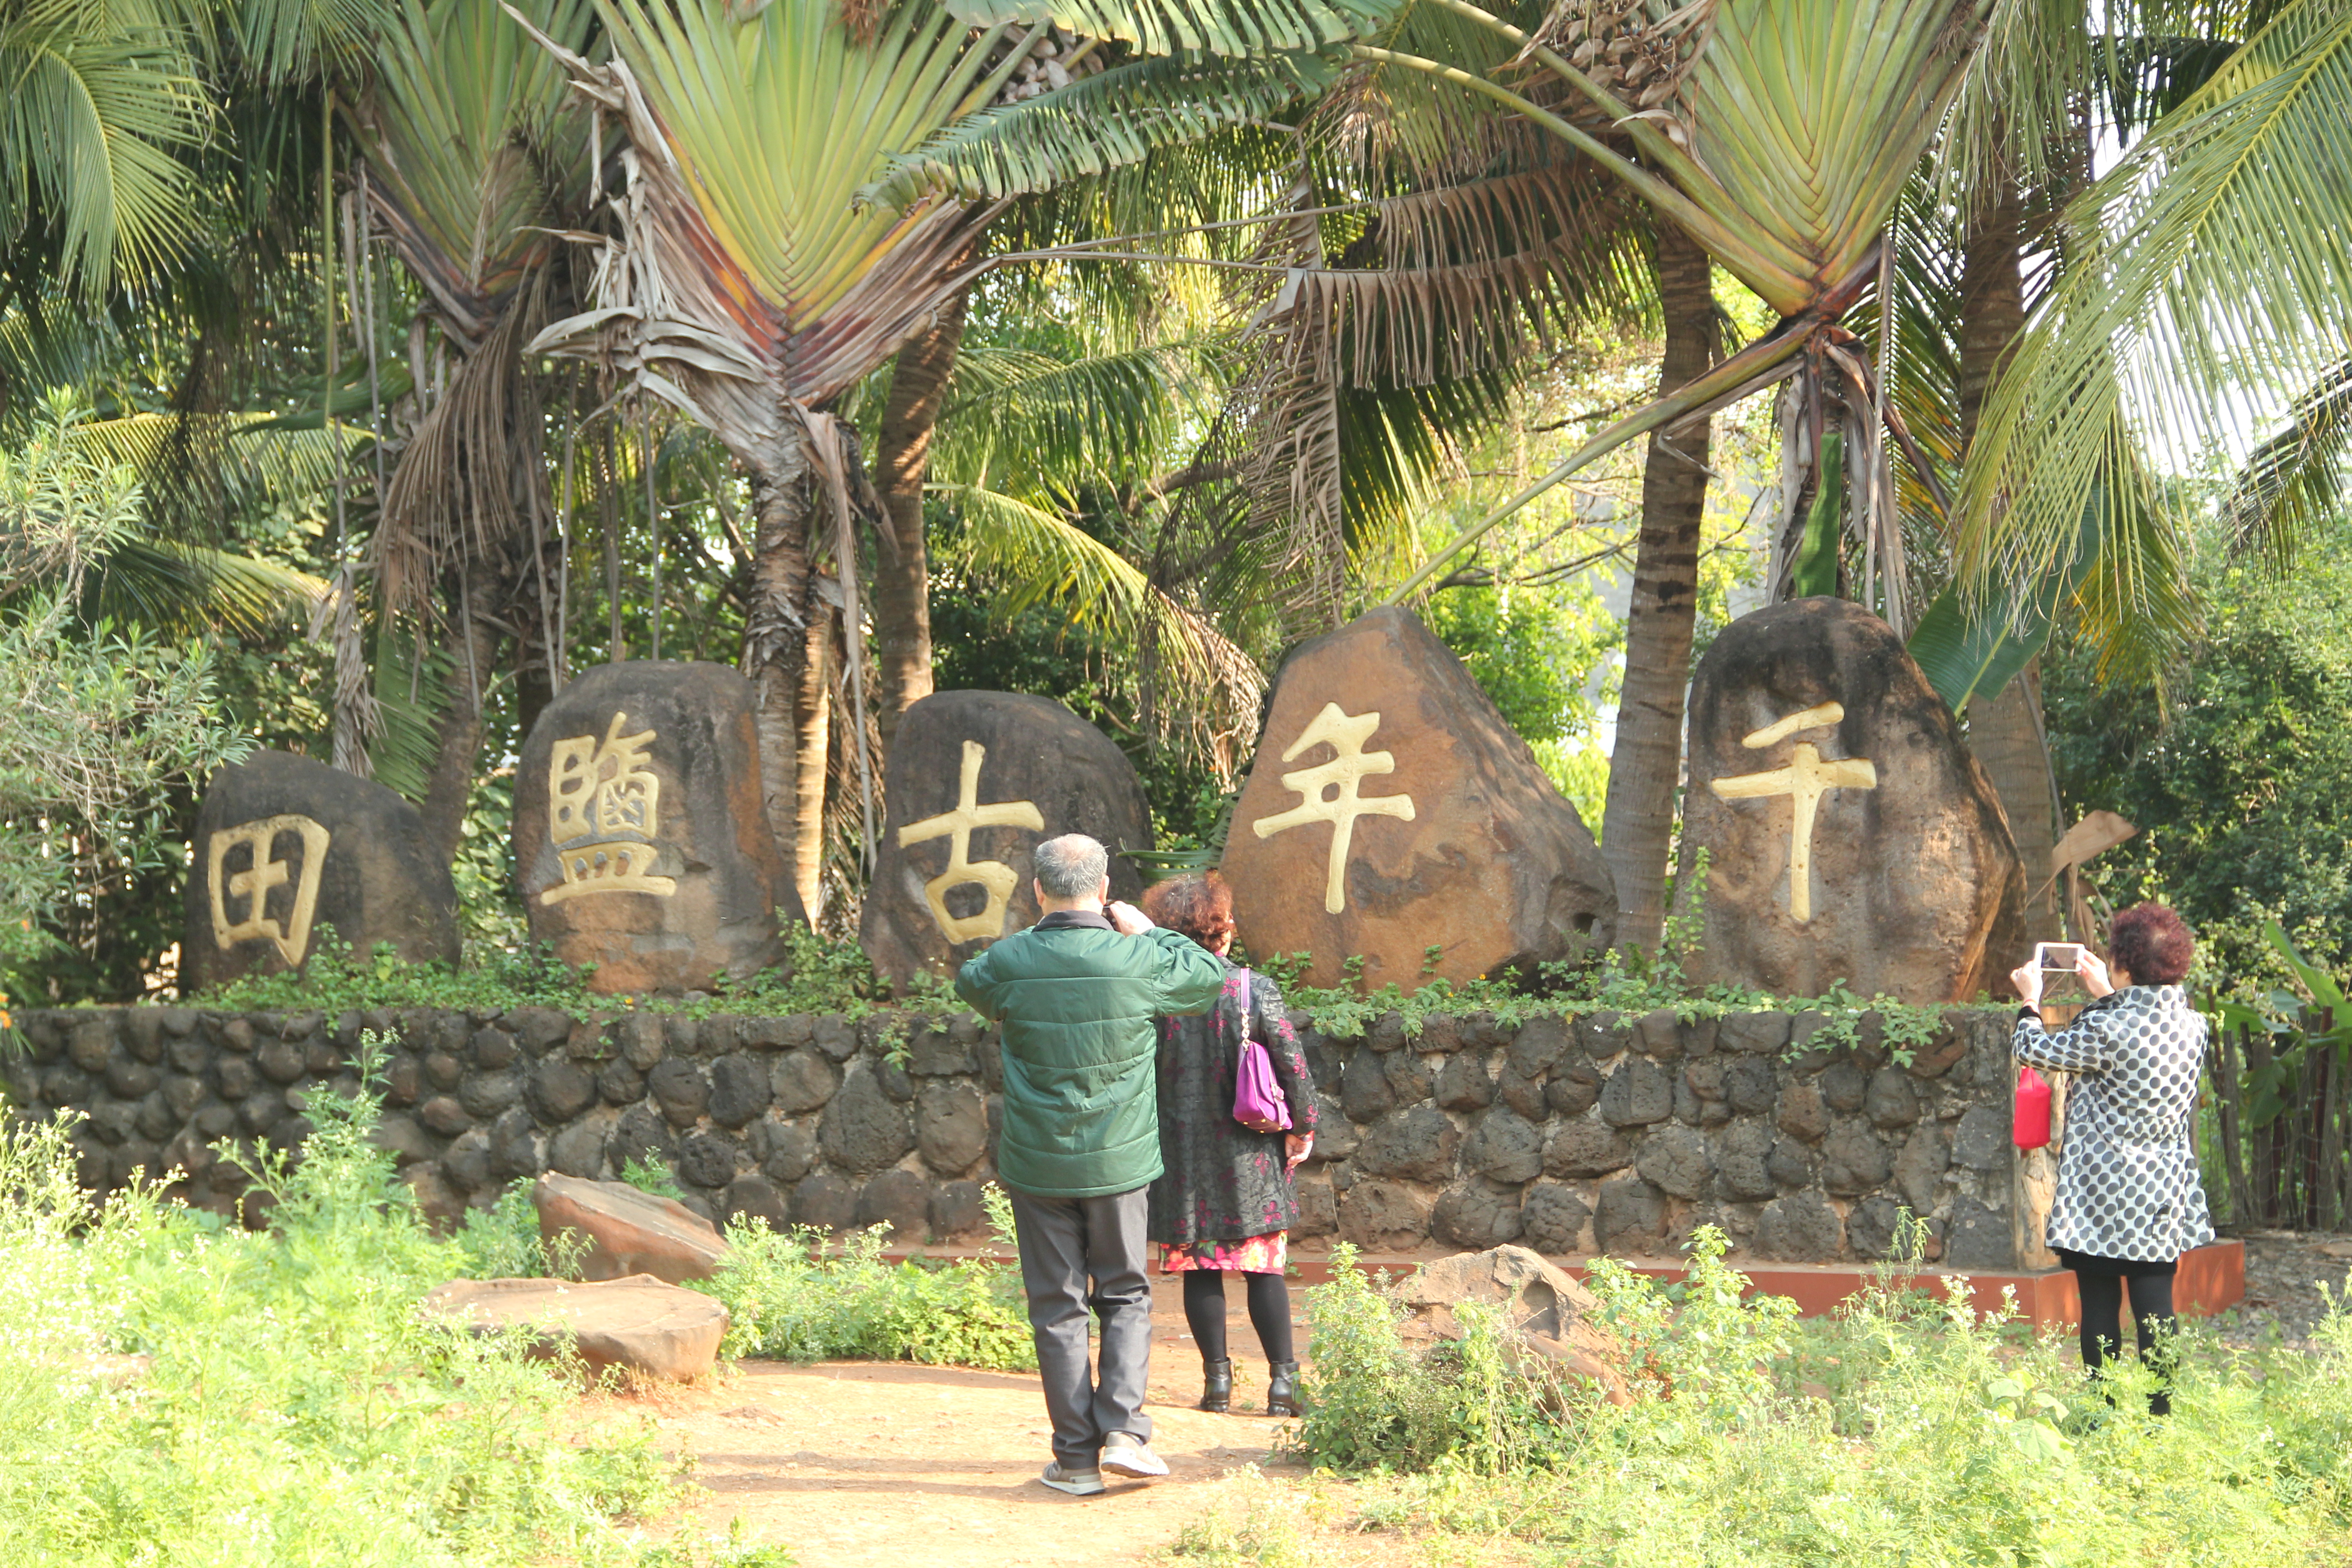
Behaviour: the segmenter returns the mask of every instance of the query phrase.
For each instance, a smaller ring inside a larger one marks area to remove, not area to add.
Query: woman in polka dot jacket
[[[2095,1000],[2063,1030],[2046,1031],[2038,1015],[2041,972],[2030,963],[2011,975],[2024,1005],[2014,1026],[2013,1053],[2021,1063],[2078,1075],[2068,1099],[2056,1194],[2046,1223],[2049,1245],[2077,1276],[2083,1310],[2079,1339],[2083,1362],[2094,1373],[2116,1355],[2119,1308],[2127,1287],[2143,1360],[2173,1325],[2172,1284],[2179,1254],[2214,1239],[2192,1139],[2207,1026],[2179,984],[2193,957],[2193,939],[2175,910],[2143,903],[2116,915],[2108,942],[2120,985],[2110,980],[2107,966],[2085,949],[2078,970]],[[2168,1396],[2160,1391],[2150,1401],[2155,1414],[2168,1414]]]

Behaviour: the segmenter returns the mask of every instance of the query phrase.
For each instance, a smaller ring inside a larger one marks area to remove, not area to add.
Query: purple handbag
[[[1244,1031],[1238,1060],[1233,1111],[1235,1120],[1245,1127],[1261,1133],[1287,1131],[1293,1124],[1286,1100],[1276,1079],[1268,1051],[1249,1028],[1254,1008],[1244,1002],[1242,1012]],[[1248,985],[1247,971],[1237,971],[1228,980],[1226,990],[1229,997]]]

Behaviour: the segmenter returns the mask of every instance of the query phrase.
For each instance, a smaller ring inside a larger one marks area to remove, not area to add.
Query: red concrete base
[[[2006,1291],[2014,1291],[2022,1320],[2042,1327],[2070,1326],[2078,1321],[2080,1304],[2074,1274],[2066,1268],[2012,1272],[1979,1272],[1928,1267],[1915,1276],[1919,1288],[1940,1292],[1946,1278],[1966,1278],[1975,1308],[1987,1312],[2000,1308]],[[1755,1291],[1794,1299],[1802,1315],[1827,1315],[1876,1280],[1875,1270],[1851,1266],[1770,1264],[1733,1259],[1733,1266],[1751,1279]],[[2210,1316],[2243,1300],[2245,1281],[2243,1244],[2226,1238],[2182,1256],[2175,1283],[2175,1306],[2184,1315]],[[1424,1262],[1451,1254],[1432,1251],[1424,1255],[1360,1255],[1359,1266],[1369,1272],[1408,1273]],[[1327,1255],[1291,1249],[1292,1274],[1303,1284],[1327,1283],[1332,1275]],[[890,1248],[885,1256],[952,1258],[975,1256],[973,1249],[945,1247]],[[1685,1268],[1677,1261],[1627,1259],[1636,1270],[1654,1278],[1680,1278]],[[1562,1257],[1552,1260],[1580,1278],[1586,1274],[1590,1259]]]
[[[2080,1303],[2074,1273],[2063,1268],[2039,1271],[1988,1272],[1927,1267],[1915,1276],[1920,1288],[1940,1293],[1946,1278],[1966,1278],[1975,1308],[1987,1312],[2000,1307],[2005,1292],[2014,1290],[2022,1319],[2040,1326],[2072,1325],[2079,1320]],[[1794,1265],[1734,1259],[1733,1266],[1751,1279],[1755,1291],[1794,1299],[1802,1315],[1827,1315],[1876,1280],[1875,1270],[1846,1265]],[[2211,1315],[2243,1300],[2245,1277],[2242,1242],[2226,1238],[2182,1256],[2175,1283],[2175,1304],[2182,1314],[2197,1316]],[[1330,1278],[1328,1258],[1293,1253],[1293,1267],[1303,1280],[1317,1284]],[[1629,1259],[1630,1267],[1654,1278],[1680,1278],[1685,1268],[1676,1262]],[[1426,1258],[1363,1257],[1360,1267],[1407,1273]],[[1586,1274],[1589,1258],[1559,1258],[1552,1260],[1580,1279]]]

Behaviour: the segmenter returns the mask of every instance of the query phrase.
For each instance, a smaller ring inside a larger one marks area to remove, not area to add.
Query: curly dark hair
[[[1213,871],[1180,876],[1153,884],[1143,895],[1140,908],[1155,923],[1181,932],[1204,947],[1213,948],[1216,942],[1234,931],[1233,889],[1218,873]]]
[[[2190,932],[2174,909],[2146,901],[2118,912],[2111,923],[2109,946],[2111,962],[2127,971],[2136,984],[2167,985],[2178,984],[2189,969],[2194,956],[2194,942]]]

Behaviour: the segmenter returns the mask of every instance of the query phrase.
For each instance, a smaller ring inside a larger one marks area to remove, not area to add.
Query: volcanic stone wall
[[[888,1221],[900,1239],[977,1236],[1000,1110],[1001,1062],[994,1034],[972,1016],[703,1017],[635,1012],[577,1016],[547,1009],[253,1014],[145,1006],[20,1012],[30,1054],[1,1068],[15,1115],[41,1120],[70,1109],[87,1116],[73,1136],[84,1184],[97,1190],[177,1168],[187,1201],[230,1213],[250,1187],[239,1163],[213,1152],[221,1140],[299,1146],[310,1094],[354,1091],[363,1030],[385,1045],[382,1138],[430,1214],[446,1219],[542,1171],[612,1178],[633,1160],[668,1165],[698,1210],[839,1228]],[[2012,1264],[2007,1015],[1956,1008],[1908,1065],[1895,1063],[1867,1014],[1854,1040],[1827,1047],[1820,1016],[1760,1013],[1683,1022],[1671,1012],[1500,1024],[1487,1015],[1429,1017],[1416,1034],[1391,1013],[1358,1040],[1331,1039],[1298,1022],[1322,1100],[1316,1160],[1301,1169],[1301,1238],[1339,1237],[1377,1253],[1517,1241],[1552,1254],[1671,1252],[1700,1223],[1717,1223],[1753,1258],[1822,1262],[1882,1257],[1904,1206],[1929,1221],[1932,1255],[1969,1268]]]

